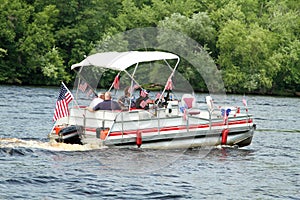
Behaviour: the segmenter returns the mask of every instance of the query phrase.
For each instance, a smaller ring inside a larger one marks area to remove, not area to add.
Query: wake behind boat
[[[75,83],[76,89],[74,95],[63,85],[58,101],[64,101],[64,107],[74,99],[73,105],[62,112],[59,103],[57,103],[54,128],[49,135],[51,140],[59,142],[82,144],[119,148],[126,147],[151,148],[156,149],[189,148],[208,146],[227,145],[247,146],[251,143],[255,127],[252,115],[248,113],[246,102],[244,102],[245,108],[241,108],[237,106],[216,106],[210,96],[206,97],[205,104],[199,105],[191,87],[177,70],[180,59],[177,55],[171,53],[154,51],[150,52],[132,51],[128,52],[111,52],[99,53],[89,56],[79,63],[72,65],[71,69],[76,71],[78,75]],[[111,75],[113,71],[116,75],[111,85],[106,91],[119,106],[112,106],[108,109],[97,110],[95,106],[90,105],[90,95],[94,96],[96,89],[102,84],[104,79]],[[145,90],[153,87],[153,91]],[[126,102],[120,102],[125,98]]]

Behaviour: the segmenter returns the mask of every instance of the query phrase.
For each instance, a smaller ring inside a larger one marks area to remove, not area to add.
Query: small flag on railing
[[[54,112],[53,121],[55,121],[63,117],[69,116],[68,104],[74,99],[73,95],[71,93],[65,85],[63,82],[62,84],[57,101],[56,102],[56,107]]]
[[[119,89],[119,73],[115,78],[113,84],[114,89]]]
[[[223,107],[221,110],[221,114],[223,117],[223,123],[226,124],[227,124],[229,113],[230,115],[231,110],[229,107],[226,111]]]

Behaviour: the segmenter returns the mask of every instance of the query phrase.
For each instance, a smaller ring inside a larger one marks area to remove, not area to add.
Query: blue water
[[[164,199],[300,199],[300,122],[300,98],[293,98],[258,96],[247,96],[250,112],[254,114],[257,128],[251,145],[240,149],[219,147],[211,149],[175,150],[106,149],[94,149],[87,146],[50,144],[47,136],[53,125],[52,121],[53,111],[59,88],[0,86],[0,110],[1,114],[0,127],[0,199]],[[228,100],[241,105],[242,96],[237,95],[229,96]]]

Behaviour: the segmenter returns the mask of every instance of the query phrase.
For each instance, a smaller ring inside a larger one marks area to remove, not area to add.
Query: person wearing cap
[[[149,109],[149,105],[147,104],[152,103],[153,103],[153,100],[150,99],[148,95],[150,91],[148,90],[141,89],[140,93],[140,97],[136,100],[136,108],[141,109],[149,110],[147,109]]]

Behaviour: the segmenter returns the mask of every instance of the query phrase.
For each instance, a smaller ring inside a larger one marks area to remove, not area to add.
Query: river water
[[[257,128],[251,145],[240,149],[226,147],[206,148],[190,150],[151,150],[129,149],[94,149],[89,146],[50,144],[47,137],[53,125],[52,120],[55,103],[59,88],[0,86],[0,110],[1,114],[0,127],[0,199],[164,199],[300,199],[300,98],[295,98],[260,96],[247,96],[250,112],[254,115]],[[236,95],[228,95],[227,98],[232,102],[241,105],[242,96]]]

